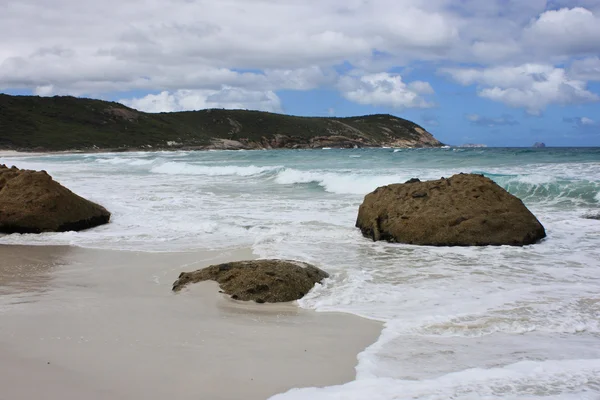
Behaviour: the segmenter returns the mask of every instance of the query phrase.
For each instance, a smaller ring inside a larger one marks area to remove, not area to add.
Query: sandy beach
[[[27,155],[28,153],[19,152],[11,150],[0,150],[0,157],[12,157],[24,155]]]
[[[349,315],[336,313],[318,313],[301,309],[294,304],[264,305],[236,302],[219,293],[216,283],[195,284],[180,294],[173,294],[169,288],[179,273],[223,261],[253,258],[250,249],[193,253],[147,253],[94,250],[64,246],[4,246],[0,249],[0,400],[57,399],[264,399],[295,387],[334,385],[355,379],[356,355],[378,338],[382,324]]]

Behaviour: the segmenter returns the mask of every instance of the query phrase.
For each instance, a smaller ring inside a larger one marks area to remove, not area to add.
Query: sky
[[[0,92],[9,94],[68,95],[113,100],[146,112],[178,111],[211,108],[252,109],[306,116],[346,116],[387,113],[417,122],[447,144],[481,143],[490,146],[530,146],[535,142],[544,142],[548,146],[600,146],[600,0],[160,0],[0,0]]]

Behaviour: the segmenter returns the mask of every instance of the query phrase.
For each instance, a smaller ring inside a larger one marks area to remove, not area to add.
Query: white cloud
[[[409,83],[407,87],[409,90],[414,92],[418,94],[426,95],[430,94],[434,94],[434,90],[428,82],[420,81],[414,81]],[[401,76],[397,76],[397,78],[401,80]]]
[[[595,123],[595,121],[587,117],[581,117],[580,122],[583,125],[594,125]]]
[[[332,69],[325,69],[315,66],[291,70],[279,69],[269,69],[265,70],[265,81],[262,87],[269,86],[274,90],[279,89],[308,90],[334,83],[337,79],[337,73]]]
[[[53,85],[44,85],[42,86],[38,86],[33,90],[33,94],[35,95],[44,97],[45,96],[50,96],[55,95],[56,91]]]
[[[417,82],[406,84],[387,73],[394,67],[412,67],[414,63],[440,62],[449,65],[476,63],[488,71],[499,65],[565,65],[572,57],[581,58],[599,54],[600,48],[600,3],[596,0],[315,0],[228,0],[211,2],[200,0],[105,0],[101,2],[69,0],[10,0],[0,7],[0,37],[7,38],[0,46],[0,89],[28,88],[40,94],[101,95],[105,93],[132,91],[175,93],[179,90],[218,91],[224,86],[250,92],[267,92],[285,89],[306,90],[322,87],[341,87],[345,96],[357,102],[405,107],[426,107],[431,105],[422,97],[433,92],[429,84]],[[599,75],[592,66],[575,62],[570,77],[552,78],[556,88],[540,92],[551,95],[546,104],[589,100],[592,96],[578,84]],[[481,95],[535,112],[546,105],[536,99],[538,87],[530,83],[496,84],[482,84]],[[340,82],[334,68],[346,62],[364,71],[365,78],[347,77]],[[368,79],[381,73],[389,75],[375,84]],[[509,71],[510,79],[529,81]],[[473,81],[466,73],[460,80]],[[523,105],[538,102],[531,107]]]
[[[586,82],[569,77],[565,70],[548,65],[534,64],[526,64],[514,67],[499,67],[478,69],[474,68],[466,69],[442,69],[441,72],[450,76],[458,82],[464,85],[470,85],[475,84],[479,85],[478,92],[479,96],[503,103],[512,107],[525,108],[529,113],[537,115],[550,104],[556,104],[565,105],[592,102],[600,100],[598,95],[587,90]]]
[[[597,132],[597,129],[600,128],[600,122],[588,117],[583,116],[581,117],[575,117],[563,118],[564,122],[573,124],[574,127],[580,129],[588,131]]]
[[[501,62],[501,61],[513,58],[519,58],[522,53],[522,44],[513,39],[504,39],[501,41],[475,41],[471,46],[470,50],[477,61],[482,60],[487,63],[493,63],[497,61]]]
[[[380,73],[376,74],[369,74],[361,76],[346,76],[341,78],[338,86],[343,96],[349,100],[361,104],[381,106],[386,106],[396,108],[425,108],[432,107],[433,104],[425,100],[422,95],[432,94],[433,90],[427,82],[415,81],[408,84],[404,83],[400,75],[394,75],[387,73]]]
[[[119,100],[121,103],[138,110],[152,113],[161,112],[186,111],[210,108],[241,109],[249,109],[273,112],[282,112],[281,102],[277,95],[271,91],[262,92],[260,91],[251,91],[237,88],[225,87],[220,90],[178,90],[174,92],[170,92],[164,91],[158,94],[150,94],[140,98],[126,99]]]
[[[444,0],[379,0],[373,1],[309,0],[230,0],[219,2],[176,0],[167,3],[157,0],[105,0],[101,6],[93,2],[70,0],[28,0],[21,2],[14,1],[0,11],[0,37],[11,38],[0,45],[0,88],[32,88],[52,85],[57,93],[84,94],[136,90],[216,89],[221,85],[268,90],[288,89],[305,90],[332,82],[331,67],[347,60],[356,63],[370,59],[374,49],[392,52],[394,57],[403,52],[427,53],[451,46],[458,38],[456,23],[443,8]],[[239,70],[255,72],[239,74]]]
[[[600,52],[600,15],[596,15],[590,10],[580,7],[546,11],[541,14],[524,32],[524,40],[532,50],[548,52],[556,55],[587,54]]]
[[[128,66],[119,61],[112,62],[108,57],[104,56],[93,61],[84,55],[77,57],[73,55],[62,57],[55,54],[44,53],[35,56],[29,62],[22,58],[12,58],[0,65],[0,89],[4,80],[6,87],[32,87],[36,93],[41,90],[44,95],[65,94],[77,95],[136,90],[154,91],[158,89],[175,90],[182,88],[195,89],[220,89],[223,85],[253,90],[277,90],[284,89],[307,90],[334,82],[338,78],[334,70],[313,66],[296,69],[268,69],[264,71],[240,72],[225,68],[210,67],[199,65],[194,67],[175,65],[154,65],[146,67],[145,74],[136,72],[136,67],[145,70],[139,63]],[[45,65],[44,71],[38,71],[37,63]]]
[[[583,59],[574,61],[571,65],[570,70],[570,75],[571,75],[578,79],[593,81],[600,81],[600,57],[591,57]]]

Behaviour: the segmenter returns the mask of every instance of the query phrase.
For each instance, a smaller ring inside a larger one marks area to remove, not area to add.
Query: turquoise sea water
[[[45,169],[71,190],[106,206],[113,214],[112,223],[86,232],[0,236],[0,243],[43,244],[70,244],[87,247],[164,251],[251,246],[258,256],[293,258],[313,263],[333,273],[331,279],[300,301],[301,307],[348,312],[386,322],[380,340],[359,355],[356,381],[339,387],[295,390],[276,397],[280,399],[600,399],[600,220],[584,218],[600,214],[600,148],[455,148],[447,149],[375,149],[64,154],[0,157],[0,162],[24,168]],[[483,173],[524,201],[546,228],[549,237],[537,245],[522,247],[436,248],[370,242],[353,226],[362,197],[377,187],[413,178],[436,179],[461,172]]]

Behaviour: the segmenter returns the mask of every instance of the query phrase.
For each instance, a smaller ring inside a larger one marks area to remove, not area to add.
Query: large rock
[[[424,182],[414,179],[402,184],[394,184],[382,187],[367,195],[359,209],[356,225],[364,235],[375,240],[412,244],[442,246],[501,245],[526,245],[534,243],[546,236],[544,228],[536,218],[519,199],[506,191],[491,180],[481,175],[467,174],[458,174],[450,178]]]
[[[180,274],[179,279],[173,283],[173,291],[179,291],[188,284],[209,280],[213,280],[219,283],[222,290],[234,299],[241,300],[253,300],[259,303],[270,302],[286,302],[299,299],[312,289],[315,284],[328,277],[327,273],[309,264],[295,261],[279,260],[254,260],[226,263],[212,266],[192,272]]]
[[[76,231],[85,229],[109,222],[110,214],[106,209],[75,194],[55,181],[44,171],[19,170],[15,167],[9,168],[4,165],[0,165],[0,233],[37,233],[53,231],[59,232],[66,231]]]

